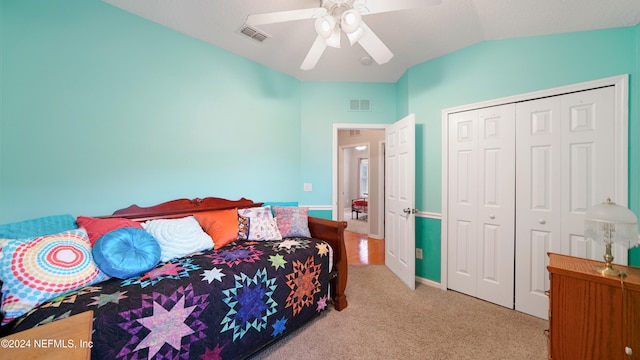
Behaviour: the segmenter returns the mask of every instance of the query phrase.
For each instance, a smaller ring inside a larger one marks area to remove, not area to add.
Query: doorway
[[[334,151],[333,192],[333,220],[344,221],[353,224],[348,230],[354,230],[375,239],[384,239],[384,154],[385,124],[368,125],[352,124],[335,124],[334,129]]]
[[[342,200],[338,206],[338,211],[342,210],[342,218],[338,220],[346,221],[348,225],[347,229],[352,232],[369,235],[369,166],[370,148],[367,142],[357,144],[341,146],[340,166],[339,175],[340,176],[339,191],[342,196]]]
[[[349,135],[355,135],[363,130],[382,130],[379,135],[384,136],[384,140],[378,142],[378,161],[374,160],[374,156],[372,152],[368,163],[370,183],[368,187],[369,201],[368,199],[370,226],[369,240],[375,237],[384,241],[384,264],[411,289],[415,289],[415,125],[415,114],[412,113],[391,124],[358,125],[350,124],[333,124],[333,180],[332,217],[335,221],[343,214],[338,209],[342,202],[342,193],[339,189],[339,130],[350,130]],[[374,164],[383,170],[375,177]],[[374,178],[378,183],[377,191],[373,182]]]
[[[346,221],[348,225],[344,235],[349,264],[376,264],[383,265],[385,253],[384,242],[384,151],[385,125],[339,125],[339,129],[334,126],[334,172],[333,179],[334,203],[333,219],[340,221]]]

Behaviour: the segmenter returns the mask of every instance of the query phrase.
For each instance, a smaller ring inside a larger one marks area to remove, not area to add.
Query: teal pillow
[[[4,224],[0,225],[0,238],[15,239],[22,239],[61,233],[62,232],[70,230],[74,230],[78,228],[75,218],[72,215],[66,214],[64,215],[58,215],[48,216],[30,219],[18,222]]]
[[[116,278],[125,279],[141,275],[154,268],[160,260],[161,252],[160,246],[157,240],[145,230],[136,228],[121,228],[109,232],[99,238],[95,243],[92,251],[95,263],[105,273]]]

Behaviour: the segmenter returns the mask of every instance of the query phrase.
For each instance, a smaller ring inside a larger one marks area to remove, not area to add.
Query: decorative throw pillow
[[[238,209],[238,214],[244,216],[252,218],[255,217],[260,217],[273,218],[273,215],[271,211],[271,207],[269,206],[264,206],[262,207],[257,207]]]
[[[249,217],[243,216],[238,214],[238,234],[237,239],[240,240],[248,240],[250,225],[249,226],[250,219]]]
[[[86,229],[92,246],[103,235],[113,230],[126,227],[142,229],[142,227],[139,222],[124,218],[107,218],[103,219],[84,216],[80,216],[75,220],[78,226]]]
[[[142,229],[128,227],[124,227],[109,232],[100,237],[93,246],[92,253],[97,266],[105,273],[112,277],[121,279],[125,279],[141,275],[154,268],[160,262],[161,250],[158,241],[150,234]]]
[[[71,215],[65,214],[67,215],[57,215],[42,217],[11,223],[4,224],[0,225],[0,238],[19,239],[27,239],[39,236],[41,236],[60,233],[65,231],[77,229],[76,219]]]
[[[213,239],[214,245],[214,249],[218,249],[232,242],[237,240],[239,228],[238,217],[238,212],[237,208],[223,210],[211,211],[193,214],[194,216],[207,234]]]
[[[258,241],[273,240],[283,240],[278,228],[277,222],[275,218],[259,217],[252,217],[249,221],[249,231],[248,240]]]
[[[213,246],[213,242],[210,236],[205,233],[196,219],[192,216],[178,219],[164,219],[152,220],[142,223],[143,228],[158,240],[161,250],[161,261],[167,261],[174,258],[183,257],[199,251],[210,250]]]
[[[311,237],[310,231],[308,225],[308,208],[304,207],[280,206],[274,206],[274,214],[277,221],[278,228],[283,238],[290,237]]]
[[[1,308],[5,317],[2,321],[3,326],[44,302],[62,294],[108,279],[107,275],[102,272],[96,265],[91,254],[91,247],[86,231],[82,228],[61,233],[37,237],[30,239],[18,239],[8,241],[2,249],[2,258],[0,258],[0,277],[4,283],[2,287],[3,294]]]

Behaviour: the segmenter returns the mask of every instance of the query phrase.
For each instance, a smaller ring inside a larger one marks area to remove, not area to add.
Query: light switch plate
[[[304,191],[307,192],[311,192],[312,190],[312,183],[304,183]]]

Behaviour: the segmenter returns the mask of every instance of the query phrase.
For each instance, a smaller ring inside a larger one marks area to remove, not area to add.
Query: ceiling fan
[[[341,32],[346,35],[351,46],[358,42],[366,52],[379,64],[387,63],[393,57],[393,53],[388,48],[363,21],[362,16],[365,15],[438,5],[442,0],[320,0],[320,7],[249,15],[246,21],[247,26],[255,26],[292,21],[296,20],[315,19],[315,29],[318,36],[311,47],[300,68],[304,70],[309,70],[314,68],[327,46],[340,48]]]

